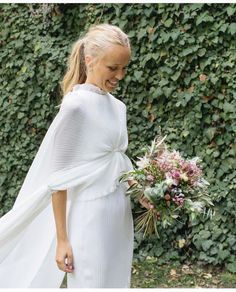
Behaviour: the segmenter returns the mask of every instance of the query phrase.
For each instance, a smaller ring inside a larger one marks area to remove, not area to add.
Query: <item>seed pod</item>
[[[171,197],[169,193],[167,193],[164,197],[166,201],[170,201],[171,199]]]
[[[159,212],[157,212],[156,215],[157,219],[160,220],[161,216]]]

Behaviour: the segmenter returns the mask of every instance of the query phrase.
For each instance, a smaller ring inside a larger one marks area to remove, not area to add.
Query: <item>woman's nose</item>
[[[125,73],[121,71],[117,72],[117,73],[115,77],[116,79],[120,80],[124,78]]]

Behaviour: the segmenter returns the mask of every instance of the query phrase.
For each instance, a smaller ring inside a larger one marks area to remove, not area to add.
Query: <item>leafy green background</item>
[[[141,259],[150,256],[157,256],[160,264],[172,260],[183,261],[187,259],[213,265],[221,264],[226,266],[230,272],[236,272],[236,143],[235,139],[236,123],[236,4],[103,4],[0,4],[0,24],[2,28],[0,42],[0,60],[1,64],[0,85],[1,92],[0,101],[0,194],[0,217],[11,208],[39,146],[50,124],[58,111],[55,106],[60,103],[62,96],[59,89],[59,84],[65,72],[67,59],[72,43],[84,34],[92,23],[106,22],[117,25],[129,35],[132,47],[132,59],[126,77],[113,95],[127,103],[128,115],[129,149],[127,153],[132,159],[143,154],[140,149],[147,144],[158,134],[165,134],[170,147],[179,150],[183,155],[202,157],[207,180],[211,183],[210,191],[215,203],[216,216],[211,220],[198,220],[190,227],[187,220],[178,223],[170,230],[161,230],[161,238],[142,239],[141,234],[135,234],[135,257]],[[140,207],[133,205],[135,211]],[[184,239],[185,245],[179,244]]]

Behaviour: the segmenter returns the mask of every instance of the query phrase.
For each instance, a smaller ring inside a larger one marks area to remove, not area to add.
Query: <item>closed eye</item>
[[[108,66],[108,68],[112,71],[116,71],[118,69],[116,67],[112,67]],[[127,68],[128,67],[124,67],[123,70],[126,70]]]
[[[108,67],[111,71],[115,71],[117,69],[113,67]]]

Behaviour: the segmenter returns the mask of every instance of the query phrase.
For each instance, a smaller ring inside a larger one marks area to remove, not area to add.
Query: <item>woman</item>
[[[53,207],[57,229],[57,248],[56,259],[59,269],[68,273],[67,279],[68,287],[129,287],[132,260],[133,240],[133,231],[131,211],[129,198],[125,198],[124,189],[118,188],[112,192],[108,192],[104,195],[97,193],[93,199],[88,201],[74,201],[70,214],[69,222],[70,239],[66,230],[66,211],[67,191],[60,191],[52,195]],[[71,91],[77,92],[78,98],[83,95],[86,100],[77,112],[86,119],[90,120],[86,105],[91,111],[91,103],[90,99],[94,99],[95,106],[100,108],[92,112],[92,119],[97,113],[96,122],[101,123],[99,127],[92,124],[95,130],[101,132],[97,138],[92,137],[95,143],[94,147],[89,146],[92,140],[88,139],[88,144],[80,147],[86,149],[86,156],[93,156],[99,146],[103,154],[112,152],[114,148],[122,147],[122,136],[118,142],[115,135],[119,134],[120,120],[116,120],[116,111],[125,111],[125,105],[107,94],[118,86],[118,82],[124,77],[126,68],[130,60],[131,53],[128,38],[119,28],[105,24],[92,27],[84,38],[79,40],[74,46],[69,62],[69,69],[63,80],[63,90],[65,94]],[[81,200],[83,193],[78,191],[77,197]],[[86,191],[85,199],[88,200],[91,195]],[[104,187],[103,177],[100,175],[99,179]],[[93,186],[91,192],[97,192],[97,187]],[[81,134],[80,140],[86,141],[85,137]],[[114,156],[120,156],[118,150]],[[78,81],[83,85],[76,85]],[[103,176],[109,176],[108,172]],[[106,123],[110,123],[109,128]],[[115,159],[110,156],[110,160]]]
[[[133,223],[130,202],[130,198],[124,195],[128,185],[119,183],[119,178],[122,172],[132,169],[132,165],[125,153],[128,144],[126,124],[126,105],[111,94],[125,74],[126,68],[130,60],[131,52],[129,40],[126,34],[117,27],[107,24],[99,24],[91,27],[85,36],[75,43],[69,59],[69,67],[62,83],[64,97],[59,111],[48,130],[29,170],[12,209],[0,219],[0,287],[29,288],[41,288],[60,287],[66,271],[67,274],[67,284],[69,288],[84,288],[130,287],[130,282],[133,248]],[[145,202],[141,202],[147,208],[151,207]]]

